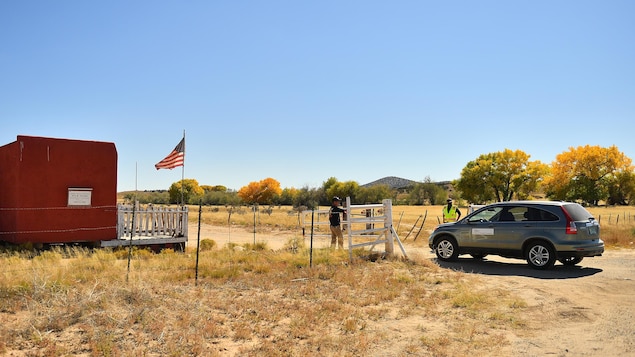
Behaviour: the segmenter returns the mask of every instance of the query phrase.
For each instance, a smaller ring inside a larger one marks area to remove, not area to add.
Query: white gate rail
[[[350,197],[347,197],[345,207],[341,207],[347,210],[347,215],[341,221],[342,227],[346,230],[348,237],[348,246],[350,259],[352,260],[352,252],[354,248],[370,246],[371,252],[376,244],[385,243],[385,252],[389,255],[394,254],[394,242],[397,242],[402,252],[403,256],[407,258],[405,250],[396,232],[393,228],[392,203],[391,199],[386,199],[380,204],[351,205]],[[331,237],[330,231],[328,228],[329,223],[328,216],[329,210],[322,210],[312,211],[308,210],[302,212],[302,224],[305,232],[307,225],[310,229],[311,221],[311,213],[317,213],[317,220],[313,220],[313,226],[326,226],[327,229],[325,233],[314,234],[314,236]],[[372,212],[372,215],[364,214],[356,214],[353,212]],[[380,224],[384,225],[374,229],[376,223]],[[324,221],[320,217],[325,217]]]

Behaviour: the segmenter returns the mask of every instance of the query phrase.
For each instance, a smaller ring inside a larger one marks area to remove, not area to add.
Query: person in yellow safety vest
[[[454,222],[459,220],[461,216],[461,213],[458,207],[453,206],[452,201],[453,203],[452,199],[448,198],[447,200],[447,204],[443,209],[443,222],[445,223],[450,222]]]

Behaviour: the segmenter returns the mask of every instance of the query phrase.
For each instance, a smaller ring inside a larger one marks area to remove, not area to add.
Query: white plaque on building
[[[92,188],[68,188],[68,206],[91,206]]]

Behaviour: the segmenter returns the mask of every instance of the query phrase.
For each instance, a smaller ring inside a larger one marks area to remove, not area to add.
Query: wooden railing
[[[117,231],[118,239],[134,237],[147,237],[162,238],[187,237],[188,215],[188,210],[187,206],[177,207],[150,206],[144,207],[120,204],[118,207],[118,218]]]

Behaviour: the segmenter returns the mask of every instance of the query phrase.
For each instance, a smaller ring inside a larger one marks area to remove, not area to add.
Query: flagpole
[[[184,177],[185,157],[185,130],[183,130],[183,141],[184,145],[183,150],[183,160],[182,171],[181,190],[181,201],[183,207],[185,205],[184,200]]]
[[[135,162],[135,192],[133,200],[133,205],[136,205],[138,197],[138,184],[137,186],[138,178],[138,162]]]

